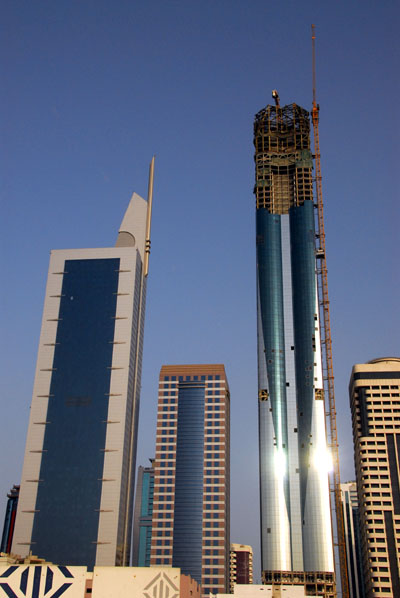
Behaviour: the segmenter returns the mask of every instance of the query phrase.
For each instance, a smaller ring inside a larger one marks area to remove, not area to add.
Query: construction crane
[[[334,381],[332,359],[332,345],[330,327],[330,320],[327,273],[322,188],[321,164],[319,138],[319,106],[316,101],[316,75],[315,52],[315,25],[312,25],[312,63],[313,89],[312,118],[314,137],[316,205],[317,210],[316,227],[316,248],[318,289],[323,365],[324,386],[326,399],[328,431],[333,464],[333,469],[331,483],[331,492],[334,497],[334,504],[336,516],[337,534],[337,542],[342,592],[342,598],[349,598],[349,590],[343,513],[340,490],[340,475],[334,388]]]

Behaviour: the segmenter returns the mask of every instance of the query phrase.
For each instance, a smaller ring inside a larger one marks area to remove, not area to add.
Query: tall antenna
[[[315,25],[312,25],[312,68],[313,88],[312,119],[314,135],[315,168],[316,172],[315,182],[317,215],[316,224],[316,242],[317,276],[321,334],[321,339],[325,400],[325,404],[328,410],[327,417],[328,439],[332,453],[333,469],[331,484],[331,491],[334,497],[337,531],[337,543],[342,591],[342,598],[349,598],[349,590],[343,514],[340,489],[340,476],[338,446],[332,356],[332,346],[330,326],[330,320],[327,273],[322,190],[321,162],[319,140],[319,107],[316,101]]]
[[[145,238],[145,245],[144,268],[144,275],[146,278],[148,274],[149,264],[149,259],[151,244],[150,234],[151,228],[152,205],[153,195],[154,169],[155,156],[153,156],[150,164],[149,171],[148,193],[147,202],[148,202],[147,211],[146,229]]]

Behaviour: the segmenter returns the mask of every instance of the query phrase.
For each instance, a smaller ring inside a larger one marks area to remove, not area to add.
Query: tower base
[[[306,596],[320,596],[326,598],[336,598],[336,593],[335,574],[332,572],[318,572],[290,571],[264,570],[262,573],[262,584],[267,585],[295,585],[304,587],[304,592]]]

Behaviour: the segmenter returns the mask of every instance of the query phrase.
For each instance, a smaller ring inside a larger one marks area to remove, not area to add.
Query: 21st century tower
[[[269,105],[256,114],[254,122],[257,268],[258,324],[259,437],[262,558],[263,578],[265,582],[291,577],[290,572],[325,572],[326,595],[330,595],[334,566],[328,475],[329,465],[326,436],[323,380],[319,324],[313,192],[313,158],[310,148],[310,122],[308,112],[296,104],[281,107],[278,100],[275,106]]]
[[[21,484],[21,489],[12,552],[24,555],[31,551],[42,558],[60,565],[128,565],[129,561],[140,386],[151,207],[151,191],[148,202],[134,193],[122,222],[115,247],[106,248],[58,250],[51,253],[27,440]],[[149,187],[152,188],[152,166]]]

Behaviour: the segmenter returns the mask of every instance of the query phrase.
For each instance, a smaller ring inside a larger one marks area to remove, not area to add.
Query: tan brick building
[[[229,417],[230,401],[228,384],[223,364],[211,365],[177,365],[163,366],[160,373],[156,444],[154,467],[154,494],[151,551],[151,566],[166,566],[180,567],[183,573],[189,575],[201,584],[203,595],[227,592],[229,588],[229,549],[230,545],[229,526]]]
[[[388,357],[373,360],[365,364],[357,364],[353,367],[349,387],[354,439],[356,477],[360,515],[361,539],[364,574],[367,598],[390,596],[400,596],[399,563],[400,539],[400,489],[399,485],[400,439],[400,358]]]

